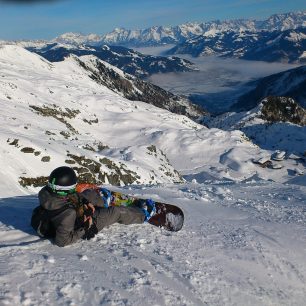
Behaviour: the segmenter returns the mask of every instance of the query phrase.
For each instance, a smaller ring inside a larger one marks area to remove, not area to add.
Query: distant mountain
[[[243,56],[241,56],[242,59],[253,60],[261,60],[269,62],[276,62],[274,61],[293,63],[306,63],[306,27],[304,28],[300,28],[293,30],[287,30],[280,32],[276,31],[271,33],[271,35],[259,35],[258,40],[253,46],[244,52]]]
[[[292,69],[265,77],[255,81],[249,83],[248,85],[253,87],[253,89],[239,97],[236,103],[232,105],[231,110],[234,111],[240,111],[249,110],[255,107],[259,104],[262,99],[268,96],[284,96],[294,98],[301,106],[306,107],[306,66],[302,66],[297,68]]]
[[[52,40],[51,43],[63,44],[76,45],[76,46],[81,45],[86,45],[95,46],[102,45],[103,43],[102,37],[97,34],[93,34],[85,35],[79,33],[75,33],[69,32],[70,33],[65,33]]]
[[[276,14],[263,21],[248,19],[241,19],[221,21],[219,20],[207,22],[192,22],[172,27],[156,26],[140,30],[129,30],[122,28],[117,28],[113,31],[101,37],[101,41],[108,44],[115,45],[123,45],[132,47],[149,46],[153,46],[165,44],[177,44],[200,35],[211,36],[217,33],[230,32],[236,32],[236,33],[248,31],[254,32],[263,31],[282,31],[306,26],[306,11],[281,14]]]
[[[248,19],[227,20],[223,21],[218,20],[206,22],[191,22],[171,27],[161,26],[154,26],[146,29],[130,30],[122,28],[116,28],[111,32],[104,35],[91,34],[85,35],[78,33],[66,33],[50,41],[24,41],[12,42],[44,56],[49,60],[62,60],[69,52],[78,55],[88,55],[89,51],[101,59],[109,62],[124,71],[140,77],[144,77],[154,73],[190,71],[195,69],[190,62],[182,61],[178,59],[150,58],[128,49],[121,48],[122,46],[131,47],[158,46],[168,44],[178,45],[167,54],[190,54],[194,56],[215,54],[219,56],[239,57],[252,60],[295,62],[306,62],[305,40],[306,16],[306,11],[281,14],[276,14],[263,21]],[[0,44],[7,44],[7,42],[0,42]]]
[[[253,142],[261,148],[271,150],[277,149],[292,153],[298,153],[299,159],[302,160],[305,149],[306,121],[306,109],[302,107],[293,99],[288,97],[274,96],[270,96],[260,101],[254,108],[247,111],[225,113],[218,116],[205,119],[205,124],[211,128],[219,128],[228,131],[240,130]]]
[[[235,57],[250,60],[261,60],[271,62],[277,61],[293,63],[304,62],[306,61],[306,28],[299,28],[294,30],[276,31],[270,32],[266,31],[256,32],[245,31],[237,33],[238,32],[227,32],[217,33],[213,35],[202,35],[187,41],[176,46],[167,52],[169,54],[189,54],[195,57],[201,56],[212,55],[227,57]]]
[[[172,27],[156,26],[141,30],[129,30],[122,28],[117,28],[113,31],[103,36],[102,39],[105,43],[113,45],[121,45],[135,47],[155,46],[167,44],[175,44],[183,42],[193,37],[207,33],[213,33],[227,31],[234,28],[236,30],[254,28],[254,22],[247,20],[236,20],[234,21],[214,21],[207,23],[188,23]]]
[[[193,119],[197,119],[201,117],[205,114],[204,110],[200,107],[193,104],[186,98],[175,95],[157,86],[125,73],[119,69],[116,68],[92,55],[78,57],[73,55],[72,58],[87,72],[89,77],[97,83],[105,86],[109,89],[132,101],[142,101],[160,108],[165,109],[176,114],[185,115]]]
[[[28,46],[27,49],[40,55],[52,62],[62,61],[66,57],[72,54],[79,56],[86,55],[93,55],[132,75],[143,78],[155,73],[176,72],[192,71],[197,70],[194,64],[189,61],[176,57],[166,57],[145,55],[130,49],[118,46],[107,46],[97,47],[84,45],[53,43],[48,43],[48,44],[36,46]]]
[[[281,14],[275,14],[264,20],[245,19],[225,20],[223,21],[217,20],[205,22],[189,22],[184,24],[173,26],[154,26],[144,29],[136,29],[134,30],[122,28],[116,28],[112,31],[104,35],[92,34],[86,35],[78,33],[65,33],[53,39],[50,43],[77,45],[83,44],[93,46],[101,46],[104,44],[131,47],[157,46],[167,44],[178,44],[202,35],[211,36],[221,33],[233,32],[237,33],[244,32],[255,32],[266,31],[270,32],[277,31],[284,31],[290,29],[296,29],[302,27],[306,27],[306,11],[293,12]],[[26,47],[41,43],[41,41],[24,41],[22,46]]]
[[[257,24],[258,30],[275,31],[284,31],[290,29],[295,29],[306,26],[306,10],[302,11],[292,12],[280,14],[275,14],[271,16],[267,19],[262,21],[259,21]]]
[[[171,54],[189,54],[195,57],[202,56],[215,55],[233,57],[239,57],[243,56],[245,52],[253,47],[259,40],[259,36],[266,37],[270,37],[270,32],[262,32],[260,33],[247,31],[239,32],[229,31],[231,32],[219,32],[212,35],[202,35],[186,41],[178,45],[171,49],[166,53]]]

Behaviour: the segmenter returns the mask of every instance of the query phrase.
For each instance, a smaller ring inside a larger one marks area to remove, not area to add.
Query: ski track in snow
[[[80,242],[64,248],[55,247],[49,240],[39,240],[29,225],[29,221],[32,209],[37,203],[36,195],[30,196],[0,199],[0,305],[7,305],[271,305],[303,305],[306,294],[306,269],[305,265],[306,245],[306,224],[305,187],[272,183],[257,183],[241,184],[223,183],[173,185],[164,185],[151,187],[141,186],[130,187],[122,189],[137,196],[146,196],[179,205],[185,211],[185,224],[181,232],[171,233],[150,225],[114,225],[100,232],[93,240]],[[21,215],[25,218],[16,218]]]

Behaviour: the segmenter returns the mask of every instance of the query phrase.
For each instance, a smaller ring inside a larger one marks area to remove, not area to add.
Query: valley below
[[[148,81],[167,90],[179,95],[185,95],[194,103],[201,106],[210,113],[214,115],[229,111],[230,107],[234,104],[241,95],[252,89],[248,82],[274,74],[298,67],[299,65],[295,64],[279,63],[270,63],[259,61],[250,61],[239,59],[230,59],[213,56],[199,57],[196,58],[188,55],[175,55],[188,60],[195,64],[199,71],[173,73],[155,74],[149,77]],[[138,50],[142,52],[154,54],[161,54],[170,47],[157,47],[155,48],[143,48]]]

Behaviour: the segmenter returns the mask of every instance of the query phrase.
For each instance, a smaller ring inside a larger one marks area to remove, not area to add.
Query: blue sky
[[[50,39],[67,32],[72,32],[104,34],[111,31],[116,27],[124,27],[129,29],[144,28],[156,25],[175,25],[190,21],[208,21],[218,19],[225,19],[248,18],[263,19],[275,13],[281,13],[306,9],[305,0],[293,0],[289,1],[277,0],[191,0],[187,1],[179,0],[66,0],[0,0],[0,39],[10,40],[17,39]]]

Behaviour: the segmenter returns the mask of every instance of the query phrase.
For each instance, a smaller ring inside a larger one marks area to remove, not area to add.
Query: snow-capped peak
[[[153,26],[145,29],[129,30],[122,28],[117,28],[111,32],[103,35],[102,40],[110,44],[118,44],[130,46],[138,46],[155,45],[171,43],[180,43],[199,35],[211,35],[224,32],[233,32],[237,33],[245,31],[257,32],[264,31],[282,31],[290,29],[295,29],[301,27],[305,27],[306,23],[306,11],[278,14],[273,15],[266,20],[261,21],[252,19],[246,19],[224,20],[225,21],[216,20],[205,22],[188,22],[180,25],[167,27],[163,26]]]
[[[69,33],[65,33],[54,39],[51,42],[67,44],[76,45],[86,44],[89,45],[94,45],[101,44],[101,36],[92,33],[92,34],[85,35],[80,33],[76,33],[70,32]]]
[[[33,53],[20,46],[16,45],[1,45],[0,48],[0,61],[5,65],[9,65],[14,66],[19,68],[24,67],[29,67],[39,69],[45,69],[49,70],[52,66],[52,64],[46,60],[44,58]]]

